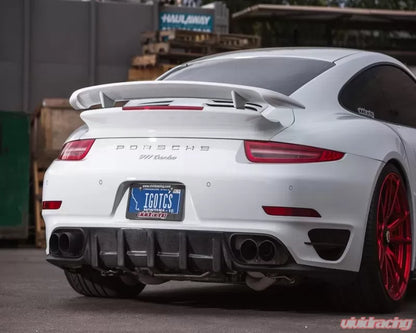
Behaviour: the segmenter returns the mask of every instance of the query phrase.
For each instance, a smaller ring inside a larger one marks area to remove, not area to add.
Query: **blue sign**
[[[213,16],[205,14],[191,14],[179,13],[165,12],[161,12],[160,15],[160,23],[159,21],[160,30],[171,30],[176,29],[197,31],[208,32],[213,32]]]

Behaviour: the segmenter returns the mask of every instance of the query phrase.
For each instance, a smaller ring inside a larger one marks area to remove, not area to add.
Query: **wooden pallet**
[[[67,99],[44,99],[41,108],[38,108],[34,113],[32,119],[32,153],[34,157],[39,163],[44,160],[49,161],[48,166],[58,154],[64,142],[71,132],[78,127],[84,124],[80,117],[80,111],[73,110]]]
[[[128,76],[128,80],[130,81],[147,80],[153,80],[157,78],[168,70],[176,66],[174,65],[157,65],[155,66],[149,66],[144,68],[132,67],[129,69]]]
[[[149,55],[135,56],[132,60],[131,66],[136,67],[145,67],[149,66],[151,67],[156,66],[156,65],[158,61],[158,56],[154,54]]]
[[[152,67],[162,65],[177,65],[182,63],[204,55],[205,54],[195,53],[169,52],[171,53],[153,54],[149,54],[145,55],[135,56],[132,60],[131,66],[134,67],[141,68]]]
[[[165,30],[159,32],[159,41],[164,42],[175,40],[176,41],[190,43],[201,43],[205,42],[205,43],[214,41],[215,43],[216,38],[216,34],[211,33],[194,31],[184,30]]]
[[[175,41],[176,42],[182,42],[188,44],[215,44],[238,48],[256,48],[261,46],[261,38],[255,35],[235,34],[221,34],[183,30],[165,30],[161,31],[149,31],[141,34],[141,41],[142,45]]]
[[[186,30],[164,30],[160,31],[148,31],[141,33],[141,44],[144,45],[151,43],[166,42],[172,41],[172,40],[185,42],[188,43],[195,43],[206,42],[214,38],[215,40],[215,34],[211,33]]]
[[[36,247],[41,248],[45,248],[46,244],[45,233],[45,224],[43,218],[41,214],[42,208],[42,198],[43,182],[44,176],[46,169],[38,166],[38,162],[34,159],[32,166],[33,191],[34,208],[35,226],[35,243]]]
[[[261,46],[261,38],[258,36],[252,35],[230,34],[219,34],[217,42],[218,46],[225,47],[232,49],[238,49],[257,48]]]
[[[210,45],[203,44],[199,43],[189,43],[174,41],[169,41],[171,42],[166,42],[150,43],[142,46],[142,52],[144,55],[151,54],[173,54],[177,55],[181,54],[185,57],[191,55],[196,57],[205,55],[210,53]]]
[[[166,30],[164,31],[149,31],[141,34],[142,50],[142,54],[133,58],[128,74],[128,80],[132,81],[137,80],[153,80],[161,75],[168,69],[188,61],[211,54],[232,50],[245,49],[259,47],[261,43],[260,37],[252,35],[232,34],[219,34],[193,31],[183,30]],[[168,65],[169,68],[163,67]]]
[[[168,53],[169,51],[169,44],[167,43],[162,43],[156,42],[158,43],[150,43],[143,45],[142,46],[142,51],[143,55],[152,54],[164,53]]]
[[[159,32],[157,31],[144,31],[146,32],[142,32],[140,36],[142,46],[143,45],[150,43],[154,43],[159,42]]]
[[[33,208],[35,219],[35,239],[37,247],[45,247],[45,226],[41,215],[42,207],[42,194],[44,174],[47,168],[52,162],[58,156],[64,142],[71,132],[84,123],[79,117],[81,112],[72,109],[67,99],[44,99],[41,107],[36,110],[33,114],[31,122],[31,132],[32,180]]]

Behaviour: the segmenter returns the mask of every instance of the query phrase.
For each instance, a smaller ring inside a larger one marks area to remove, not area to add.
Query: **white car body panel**
[[[356,271],[360,268],[360,254],[368,208],[368,202],[374,186],[372,175],[378,171],[383,164],[378,161],[347,154],[341,161],[319,164],[287,165],[252,165],[244,155],[243,142],[239,140],[191,140],[194,147],[209,146],[209,151],[188,151],[184,149],[165,154],[178,158],[174,160],[140,160],[140,156],[152,153],[142,147],[159,145],[187,147],[190,141],[185,139],[104,139],[96,142],[82,165],[76,162],[55,161],[45,176],[44,195],[43,200],[62,200],[63,204],[59,212],[44,210],[48,236],[56,227],[73,226],[143,228],[217,230],[248,232],[262,232],[276,236],[284,242],[298,263]],[[136,181],[162,181],[168,182],[180,182],[186,184],[187,193],[185,206],[186,218],[183,222],[139,221],[126,219],[128,186]],[[305,245],[308,230],[323,226],[348,229],[352,231],[351,243],[342,258],[334,262],[327,262],[319,257],[311,246]],[[262,211],[262,206],[278,205],[286,206],[313,207],[325,218],[305,218],[268,216]],[[76,183],[82,184],[82,191],[73,192],[60,190],[71,187]],[[228,199],[231,194],[234,198],[232,207]],[[141,148],[129,150],[131,146]],[[116,149],[123,146],[127,149]],[[334,191],[340,195],[334,196]]]
[[[126,137],[166,137],[213,138],[242,139],[242,138],[262,140],[269,140],[285,128],[281,123],[270,122],[258,113],[253,111],[239,110],[237,114],[234,109],[227,110],[215,110],[205,107],[204,112],[181,110],[175,112],[160,110],[143,110],[136,112],[124,111],[119,108],[85,111],[80,116],[90,128],[81,138],[102,138],[111,137],[115,138]],[[293,123],[294,118],[292,109],[285,109],[282,116],[288,121],[284,123],[288,126]]]

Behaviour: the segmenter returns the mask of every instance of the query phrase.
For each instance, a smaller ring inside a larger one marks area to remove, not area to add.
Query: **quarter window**
[[[407,126],[416,127],[416,83],[408,74],[399,68],[391,65],[380,65],[370,68],[359,74],[347,83],[342,90],[339,97],[341,105],[350,111],[373,118],[398,124]]]

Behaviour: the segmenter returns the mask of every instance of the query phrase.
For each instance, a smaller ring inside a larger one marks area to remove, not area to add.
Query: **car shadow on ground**
[[[232,309],[246,309],[264,311],[291,311],[313,313],[322,312],[326,313],[355,312],[353,311],[348,311],[348,306],[344,307],[337,306],[337,300],[336,295],[334,298],[335,287],[331,287],[321,284],[310,284],[293,287],[273,287],[261,292],[254,291],[245,286],[226,285],[208,286],[190,290],[180,288],[173,290],[153,292],[139,296],[140,301],[150,303],[176,304],[192,306],[193,307]],[[409,304],[416,304],[416,283],[412,283],[409,287],[407,296],[401,310],[405,310]]]
[[[322,295],[324,292],[317,286],[313,288],[300,286],[294,287],[272,287],[264,291],[259,292],[252,290],[245,286],[227,285],[220,285],[209,285],[191,289],[183,288],[179,288],[166,291],[162,291],[152,292],[139,296],[140,301],[148,303],[159,303],[175,305],[184,305],[203,308],[240,309],[266,311],[289,311],[289,310],[318,312],[330,310]]]
[[[152,290],[153,286],[148,286],[143,293],[137,299],[127,300],[102,299],[91,302],[91,298],[81,297],[65,301],[66,306],[79,309],[84,308],[92,311],[95,307],[102,312],[105,308],[108,312],[120,308],[120,302],[123,302],[123,312],[136,312],[139,307],[141,312],[150,313],[154,311],[160,311],[160,306],[169,307],[169,311],[173,314],[177,312],[182,314],[184,306],[191,312],[199,309],[236,310],[296,312],[316,314],[321,313],[338,315],[357,314],[357,312],[336,306],[337,299],[332,294],[334,290],[323,285],[302,285],[294,287],[273,287],[261,292],[254,291],[245,286],[240,285],[210,284],[194,287],[188,284],[184,287],[178,286],[177,288],[161,289]],[[414,313],[416,301],[416,283],[412,283],[409,288],[406,300],[398,313]]]

